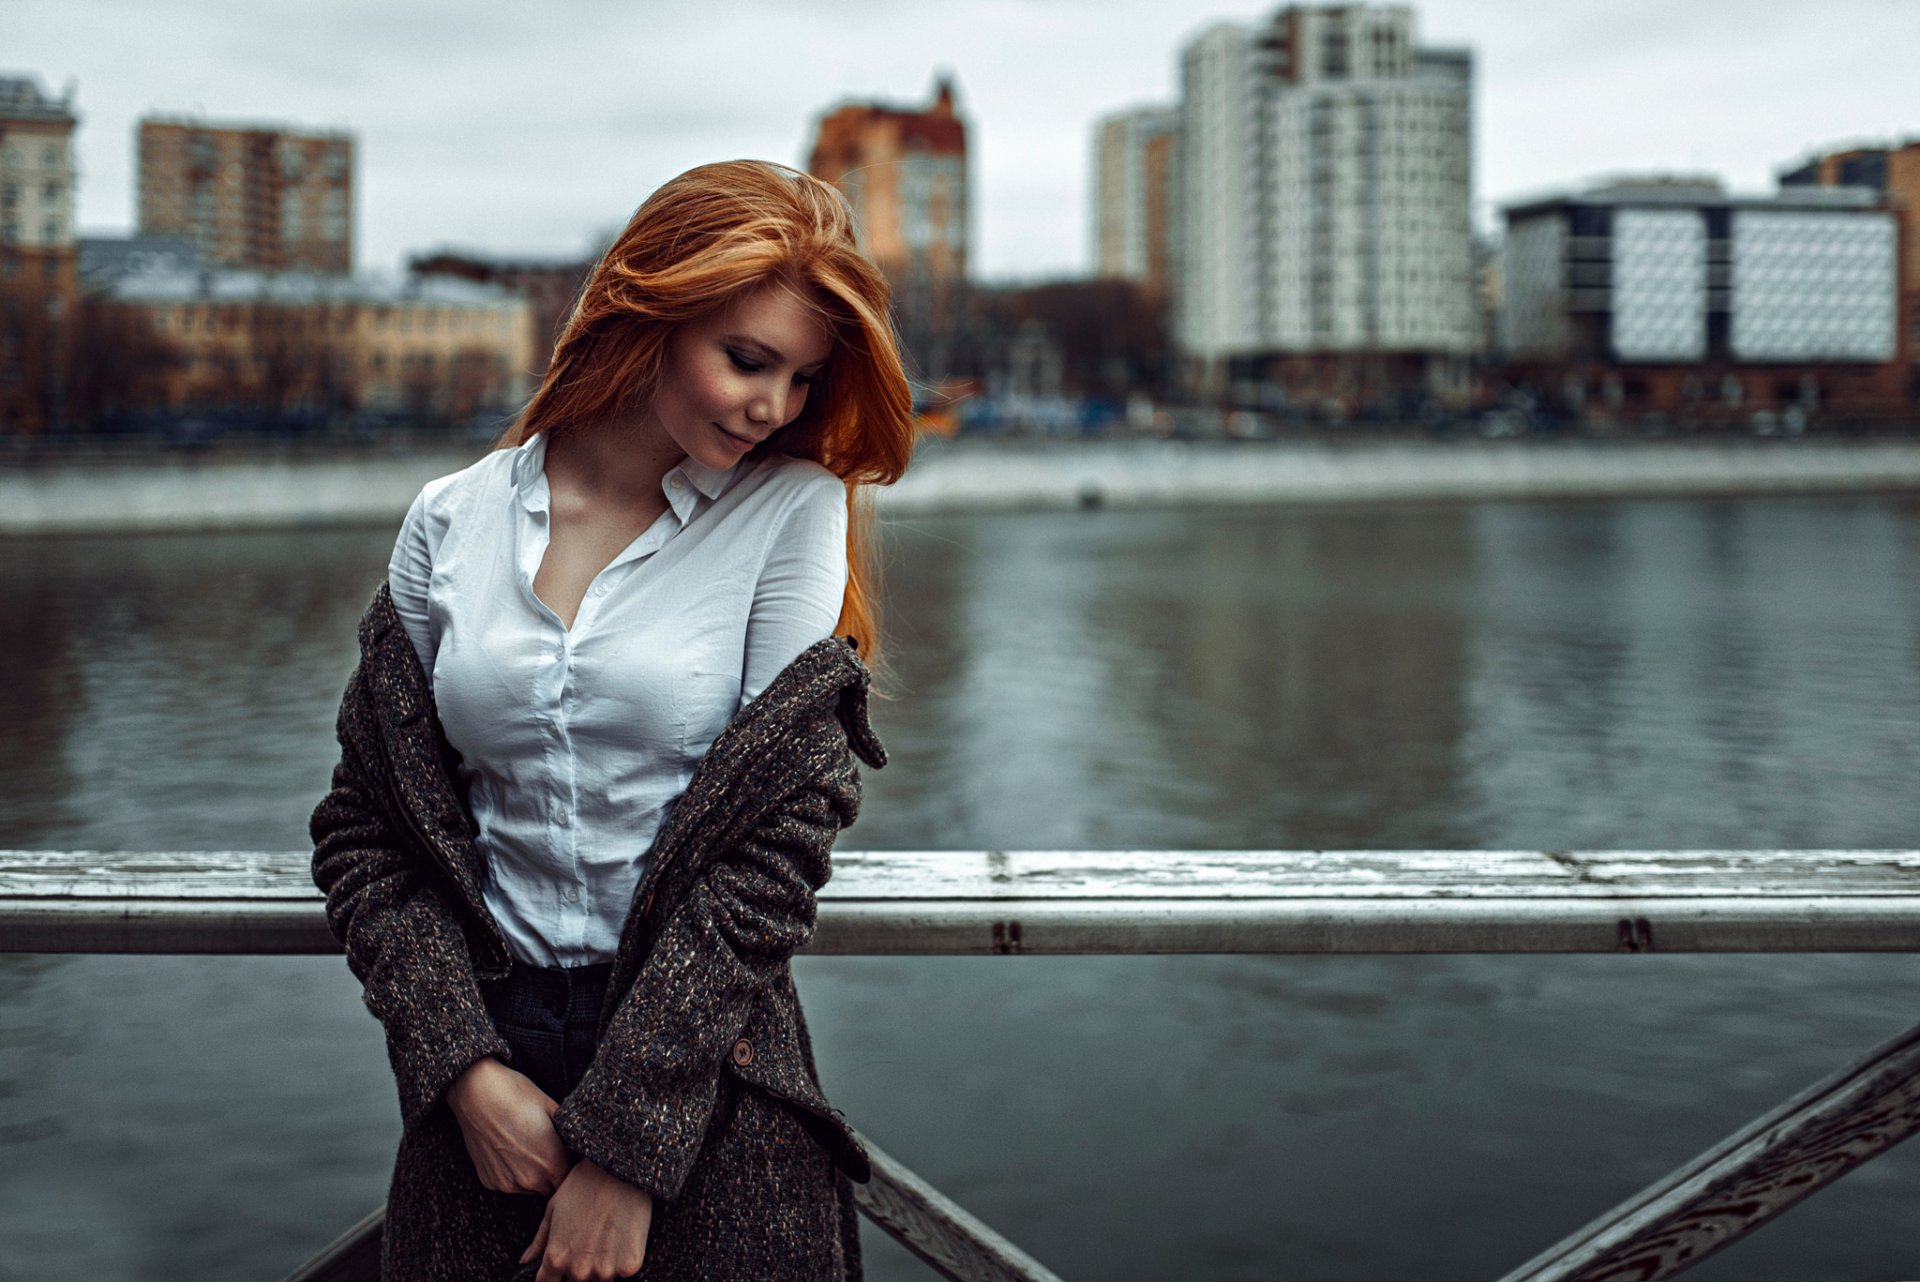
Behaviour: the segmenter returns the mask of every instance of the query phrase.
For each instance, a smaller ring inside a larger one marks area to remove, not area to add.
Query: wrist
[[[476,1091],[483,1088],[487,1079],[497,1071],[506,1070],[506,1066],[493,1056],[483,1056],[469,1065],[454,1078],[446,1090],[447,1103],[458,1113],[464,1111]]]

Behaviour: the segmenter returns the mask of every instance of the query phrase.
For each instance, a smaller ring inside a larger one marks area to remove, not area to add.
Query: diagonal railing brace
[[[1919,1024],[1776,1108],[1501,1279],[1507,1282],[1647,1282],[1673,1277],[1758,1229],[1815,1192],[1920,1130],[1920,1028]]]

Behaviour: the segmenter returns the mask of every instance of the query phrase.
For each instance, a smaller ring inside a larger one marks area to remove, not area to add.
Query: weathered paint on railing
[[[1482,851],[970,852],[841,852],[820,901],[820,922],[810,952],[833,955],[1209,953],[1844,952],[1920,950],[1920,851],[1486,852]],[[0,851],[0,952],[319,953],[335,951],[301,852],[56,852]]]

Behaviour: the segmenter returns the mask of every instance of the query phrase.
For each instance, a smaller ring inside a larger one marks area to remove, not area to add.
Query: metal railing
[[[810,952],[843,955],[1243,953],[1346,954],[1920,951],[1920,851],[1480,852],[970,852],[837,853]],[[1806,1090],[1507,1275],[1501,1282],[1607,1282],[1674,1277],[1920,1129],[1920,1025]],[[124,853],[0,851],[0,951],[51,953],[335,953],[303,852]],[[861,1210],[949,1279],[1051,1280],[1052,1274],[876,1148],[874,1181],[858,1192]],[[346,1282],[375,1276],[379,1214],[356,1227],[288,1282]]]

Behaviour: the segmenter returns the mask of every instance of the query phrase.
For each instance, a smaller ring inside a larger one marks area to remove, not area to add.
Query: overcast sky
[[[696,162],[746,155],[802,164],[815,120],[843,99],[926,100],[936,69],[951,69],[971,131],[976,274],[997,280],[1085,271],[1090,128],[1101,113],[1176,96],[1178,48],[1207,24],[1265,16],[1273,4],[1164,0],[704,0],[700,4],[612,0],[463,0],[324,0],[309,4],[224,0],[5,0],[0,5],[0,72],[35,72],[52,91],[77,83],[81,231],[122,232],[133,224],[133,125],[151,111],[351,130],[357,136],[356,266],[397,269],[408,253],[445,244],[506,252],[574,252],[620,222],[653,186]],[[1476,55],[1476,205],[1483,226],[1509,198],[1623,171],[1714,172],[1739,189],[1766,190],[1779,166],[1835,142],[1920,136],[1920,0],[1431,0],[1416,6],[1422,43],[1471,46]]]

